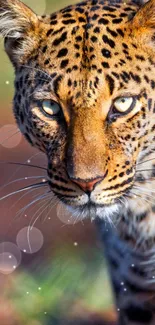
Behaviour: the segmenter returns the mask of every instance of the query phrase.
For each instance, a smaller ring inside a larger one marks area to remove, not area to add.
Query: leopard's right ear
[[[5,48],[7,53],[14,65],[18,65],[18,64],[22,59],[22,57],[26,55],[34,45],[34,40],[37,33],[37,29],[39,22],[38,16],[28,7],[19,0],[0,0],[0,34],[4,37],[5,41]]]

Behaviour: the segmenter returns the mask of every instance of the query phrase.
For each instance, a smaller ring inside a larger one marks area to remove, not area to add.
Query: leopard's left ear
[[[4,37],[5,41],[5,48],[7,53],[14,65],[18,65],[18,63],[24,54],[25,55],[34,45],[35,32],[39,22],[38,16],[28,7],[19,0],[0,0],[0,34]]]
[[[138,40],[142,39],[141,40],[143,44],[153,46],[151,45],[155,46],[155,0],[151,0],[147,2],[146,2],[138,11],[132,20],[131,19],[130,25],[132,32],[133,36],[134,34],[134,32],[137,39]]]

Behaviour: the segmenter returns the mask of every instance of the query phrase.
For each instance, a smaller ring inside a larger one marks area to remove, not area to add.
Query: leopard
[[[52,14],[40,16],[19,0],[0,0],[0,33],[4,39],[5,50],[14,68],[14,88],[13,111],[18,127],[29,143],[47,156],[47,171],[48,185],[51,191],[64,207],[82,219],[89,218],[96,224],[102,241],[113,288],[118,319],[117,324],[122,325],[155,324],[155,202],[154,198],[155,188],[155,43],[155,0],[144,1],[136,0],[89,0],[68,6]]]

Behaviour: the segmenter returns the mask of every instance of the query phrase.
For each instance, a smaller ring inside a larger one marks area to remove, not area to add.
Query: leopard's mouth
[[[120,204],[119,202],[115,202],[110,204],[101,204],[95,203],[93,202],[89,199],[87,203],[79,205],[78,204],[74,205],[68,202],[63,198],[63,199],[60,199],[60,200],[64,207],[64,209],[67,209],[73,216],[75,218],[77,217],[82,220],[83,219],[89,218],[89,219],[93,220],[98,217],[102,219],[106,219],[113,218],[119,213],[120,209]]]

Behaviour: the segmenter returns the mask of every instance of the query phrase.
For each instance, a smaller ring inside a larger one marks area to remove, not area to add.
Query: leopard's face
[[[17,122],[21,130],[30,143],[46,153],[48,160],[48,166],[47,170],[49,185],[56,196],[70,208],[84,216],[90,215],[93,219],[95,215],[102,217],[108,216],[125,206],[123,199],[126,198],[129,206],[129,202],[134,202],[132,187],[140,182],[144,182],[145,175],[138,172],[138,163],[154,150],[154,140],[155,132],[154,117],[155,83],[154,36],[151,22],[152,2],[138,11],[139,7],[135,4],[117,3],[110,4],[102,1],[91,0],[74,6],[68,7],[53,15],[39,18],[26,7],[22,10],[26,21],[24,26],[18,30],[18,18],[20,26],[20,18],[14,14],[13,21],[17,23],[16,30],[10,31],[12,38],[6,37],[6,50],[16,68],[14,111]],[[2,7],[4,18],[6,6],[10,6],[11,10],[17,10],[20,3],[15,7],[11,0],[7,0]]]

